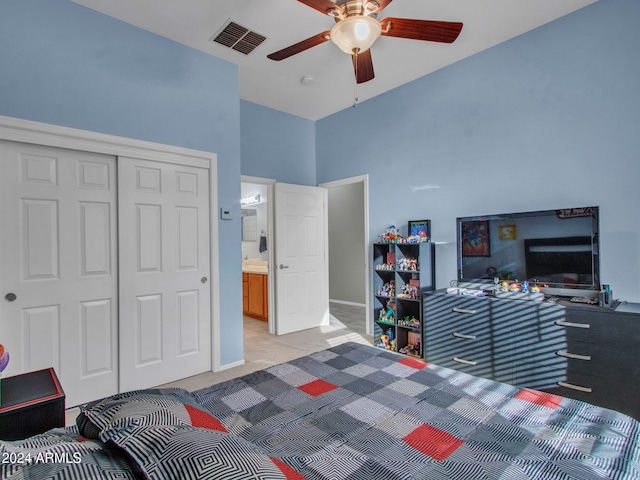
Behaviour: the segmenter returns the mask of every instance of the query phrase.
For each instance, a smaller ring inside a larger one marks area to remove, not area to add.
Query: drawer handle
[[[477,337],[474,335],[470,335],[462,334],[457,332],[453,332],[452,335],[453,336],[458,338],[465,339],[475,340]]]
[[[591,356],[586,355],[582,355],[570,353],[568,352],[558,351],[557,350],[556,355],[567,358],[589,361],[591,360]]]
[[[477,364],[477,362],[475,361],[471,361],[462,359],[455,357],[453,357],[453,360],[456,362],[463,364],[472,366],[476,366]]]
[[[590,326],[589,324],[577,323],[560,321],[556,321],[555,324],[559,326],[567,327],[582,328],[588,329]]]
[[[571,384],[566,382],[561,381],[557,382],[559,386],[579,391],[590,393],[593,391],[590,387],[585,387]]]
[[[469,314],[475,314],[476,312],[476,310],[471,310],[454,307],[453,309],[452,307],[452,311],[456,313]]]

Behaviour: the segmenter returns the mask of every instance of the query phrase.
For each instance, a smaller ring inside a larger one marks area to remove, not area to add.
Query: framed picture
[[[408,236],[419,236],[423,242],[430,241],[430,220],[416,220],[414,221],[408,221]]]
[[[517,227],[514,223],[509,225],[502,225],[498,227],[498,231],[499,239],[504,241],[515,240],[517,239]]]
[[[489,224],[487,220],[483,220],[479,221],[461,222],[462,249],[462,256],[473,257],[486,257],[490,255]]]

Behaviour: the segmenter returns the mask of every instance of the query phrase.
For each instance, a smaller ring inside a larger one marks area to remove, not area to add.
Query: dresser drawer
[[[605,378],[612,382],[623,381],[640,384],[640,365],[637,360],[636,351],[628,349],[617,349],[611,345],[582,342],[570,342],[567,347],[554,352],[557,357],[567,358],[567,372],[572,372]]]
[[[432,358],[427,354],[425,354],[425,362],[439,366],[449,368],[454,370],[481,377],[489,378],[493,378],[493,370],[490,357],[474,357],[470,356],[462,357],[451,355],[447,356],[438,354]]]
[[[599,310],[572,308],[566,308],[565,319],[557,319],[553,322],[556,327],[565,331],[569,340],[602,344],[608,344],[617,349],[634,349],[640,342],[640,320],[637,315],[629,315],[612,312],[603,309]]]
[[[491,303],[486,299],[469,296],[441,294],[439,295],[426,295],[424,300],[424,311],[425,319],[435,319],[439,322],[447,318],[458,318],[461,316],[478,316],[487,319],[491,308]]]
[[[500,380],[504,378],[497,378],[493,352],[497,341],[496,330],[500,330],[500,326],[492,323],[492,308],[503,305],[483,298],[453,295],[426,295],[424,303],[424,356],[428,362],[474,375]],[[498,367],[499,371],[505,370],[505,379],[511,380],[511,364],[509,360],[508,365]],[[503,335],[497,335],[505,338],[510,336],[510,331]]]
[[[612,382],[604,378],[575,373],[571,373],[566,381],[561,382],[555,388],[547,389],[547,392],[582,401],[606,408],[612,409],[634,417],[636,420],[640,420],[640,403],[637,396],[637,384],[626,382]]]

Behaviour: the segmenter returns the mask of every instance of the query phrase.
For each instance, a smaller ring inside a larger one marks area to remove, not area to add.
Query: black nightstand
[[[2,379],[1,384],[2,392],[0,410],[0,440],[20,440],[46,431],[52,428],[65,426],[65,395],[53,368],[49,368]]]

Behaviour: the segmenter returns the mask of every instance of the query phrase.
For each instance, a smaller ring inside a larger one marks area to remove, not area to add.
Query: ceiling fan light
[[[334,25],[331,30],[330,35],[332,41],[344,52],[350,54],[354,53],[354,49],[361,53],[369,49],[381,34],[381,27],[379,22],[374,18],[367,16],[353,16],[344,19]]]

